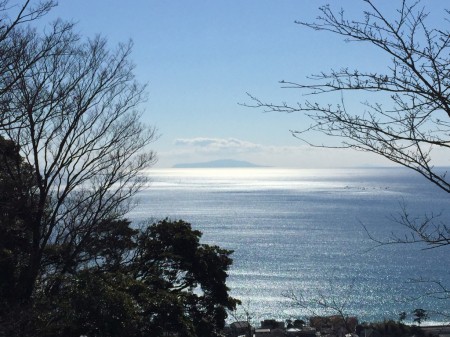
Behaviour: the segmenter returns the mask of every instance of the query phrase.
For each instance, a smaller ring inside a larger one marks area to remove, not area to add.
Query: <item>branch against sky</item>
[[[4,110],[8,108],[8,104],[10,100],[11,89],[18,79],[19,74],[21,77],[27,69],[49,52],[49,48],[43,48],[39,50],[35,50],[33,54],[26,54],[26,51],[33,47],[29,45],[33,41],[32,37],[35,33],[27,24],[42,17],[48,13],[56,4],[54,0],[41,1],[31,4],[29,0],[19,3],[8,0],[0,1],[0,107]],[[0,115],[0,125],[7,121]]]
[[[281,81],[283,88],[297,89],[306,96],[304,101],[293,104],[284,103],[278,104],[268,103],[250,94],[251,102],[249,106],[275,112],[302,113],[310,118],[311,124],[300,129],[293,129],[291,134],[313,147],[353,149],[373,153],[418,172],[445,192],[450,193],[450,182],[446,171],[435,166],[435,162],[447,155],[450,149],[450,88],[449,73],[450,31],[445,27],[432,28],[427,20],[429,14],[419,1],[402,1],[395,13],[384,13],[374,1],[366,0],[366,8],[361,18],[348,19],[343,10],[335,12],[329,5],[320,7],[321,15],[313,22],[296,22],[301,26],[318,31],[323,31],[341,36],[349,42],[372,46],[391,62],[384,72],[376,72],[357,69],[342,68],[312,75],[303,82]],[[450,243],[447,225],[425,219],[425,223],[411,222],[409,217],[402,217],[401,222],[415,235],[405,240],[400,239],[396,242],[425,242],[431,246],[441,246]],[[338,141],[329,145],[312,141],[309,136],[315,131]],[[357,93],[359,97],[369,97],[358,105],[345,100],[347,94],[354,98],[350,93]],[[337,101],[326,102],[333,92],[341,95]],[[445,15],[450,18],[448,10]]]
[[[114,50],[109,50],[105,39],[100,37],[84,40],[74,33],[73,25],[59,20],[53,23],[45,34],[38,34],[29,29],[15,29],[13,39],[4,40],[8,48],[17,39],[24,42],[22,52],[8,70],[14,81],[1,96],[7,98],[1,112],[4,123],[0,130],[0,135],[18,145],[21,155],[32,170],[36,181],[37,208],[30,213],[27,222],[32,229],[33,245],[23,278],[18,297],[25,301],[31,297],[40,274],[43,253],[47,247],[64,243],[72,254],[77,254],[85,239],[103,219],[118,220],[129,211],[131,197],[135,195],[146,182],[140,171],[155,163],[155,154],[146,147],[156,138],[156,130],[140,122],[142,111],[140,106],[146,99],[146,87],[136,82],[133,74],[134,66],[129,59],[132,47],[131,43],[121,44]],[[53,272],[64,273],[71,266],[62,264]]]
[[[427,12],[417,3],[403,2],[394,19],[390,21],[371,1],[366,1],[369,9],[364,12],[362,20],[350,20],[346,18],[343,11],[336,13],[327,5],[320,8],[322,14],[315,23],[297,22],[298,24],[315,30],[332,32],[344,37],[350,42],[360,42],[375,46],[391,59],[391,64],[384,73],[367,72],[363,70],[351,70],[347,68],[312,75],[306,84],[286,81],[282,81],[282,87],[298,89],[311,97],[332,92],[349,92],[358,91],[382,93],[390,100],[390,105],[367,101],[362,102],[359,109],[347,109],[345,100],[323,104],[323,97],[316,101],[310,98],[296,104],[277,104],[267,103],[251,95],[251,106],[277,112],[304,112],[312,121],[311,125],[299,130],[292,130],[293,135],[313,146],[326,147],[328,145],[311,143],[308,139],[308,132],[319,132],[331,137],[337,137],[342,143],[332,147],[349,148],[376,153],[392,161],[417,171],[444,190],[450,193],[450,184],[445,175],[434,169],[432,153],[438,148],[449,149],[450,143],[446,136],[450,130],[449,114],[450,110],[448,71],[450,43],[449,32],[445,30],[428,28],[426,24]]]

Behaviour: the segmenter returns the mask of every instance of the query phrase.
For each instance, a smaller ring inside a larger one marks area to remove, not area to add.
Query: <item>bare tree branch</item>
[[[296,22],[301,26],[320,31],[330,32],[343,37],[350,43],[359,42],[374,46],[390,59],[390,66],[382,73],[344,68],[312,75],[303,84],[292,81],[281,81],[282,88],[298,89],[308,98],[296,104],[279,104],[267,103],[251,95],[248,106],[274,112],[292,113],[297,112],[303,113],[311,119],[311,124],[291,131],[294,136],[312,146],[330,148],[348,148],[377,154],[391,161],[416,171],[445,192],[450,193],[450,182],[446,172],[436,167],[436,161],[450,149],[450,57],[450,30],[441,28],[430,28],[427,21],[428,13],[420,5],[420,1],[402,1],[397,13],[383,13],[372,0],[364,0],[368,8],[361,19],[348,19],[343,10],[336,12],[329,6],[320,7],[321,14],[314,23]],[[435,217],[425,218],[420,222],[404,214],[396,221],[411,230],[411,236],[406,238],[393,238],[392,242],[401,243],[425,242],[429,247],[440,247],[450,243],[449,228],[443,223],[437,223]],[[357,91],[368,93],[368,97],[374,101],[362,101],[359,109],[347,109],[344,99],[345,93]],[[332,144],[314,143],[307,137],[313,132],[317,132],[338,140]],[[323,93],[341,93],[341,100],[334,103],[323,103]],[[390,105],[375,102],[379,97],[390,101]]]
[[[140,106],[146,99],[145,86],[136,82],[133,74],[134,66],[129,59],[132,43],[121,44],[113,51],[108,50],[106,41],[101,36],[84,42],[72,31],[74,26],[57,20],[46,35],[31,34],[29,30],[14,30],[18,40],[25,41],[22,52],[15,63],[7,69],[15,81],[6,91],[8,98],[7,108],[2,109],[4,123],[0,131],[0,135],[13,141],[20,146],[21,154],[33,169],[36,180],[38,205],[36,212],[30,215],[28,220],[33,229],[33,252],[24,275],[26,282],[24,297],[31,296],[40,266],[43,253],[47,246],[63,245],[74,259],[77,255],[81,259],[83,243],[105,219],[114,220],[122,218],[130,209],[130,198],[136,194],[147,181],[141,172],[155,162],[155,154],[146,148],[156,137],[156,129],[144,125],[140,120],[142,113]],[[62,262],[52,273],[67,273],[71,267]]]
[[[354,332],[357,322],[356,318],[349,316],[349,306],[351,305],[352,291],[355,285],[353,281],[345,291],[341,291],[338,295],[331,289],[334,289],[332,282],[330,280],[329,289],[318,290],[315,294],[306,294],[300,291],[294,290],[287,291],[282,295],[290,300],[291,300],[291,305],[296,308],[300,308],[309,313],[311,317],[319,319],[325,315],[336,318],[338,322],[337,325],[345,328],[346,332],[350,333]]]

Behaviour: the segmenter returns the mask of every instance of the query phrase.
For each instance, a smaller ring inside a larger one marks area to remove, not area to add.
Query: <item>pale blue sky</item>
[[[58,6],[44,19],[49,21],[58,17],[78,22],[77,30],[84,36],[104,35],[112,45],[132,39],[135,43],[132,58],[136,65],[136,73],[140,81],[148,84],[149,100],[145,105],[145,121],[157,127],[161,136],[152,146],[160,158],[157,167],[169,167],[176,163],[194,162],[228,158],[248,160],[262,165],[304,167],[334,167],[352,165],[374,165],[386,162],[366,154],[349,151],[340,152],[311,149],[291,136],[289,129],[298,129],[309,124],[300,114],[284,114],[266,113],[238,105],[249,101],[245,92],[274,103],[298,101],[301,97],[298,91],[281,89],[278,80],[301,81],[309,74],[344,66],[365,69],[383,69],[387,61],[367,45],[344,43],[341,38],[332,34],[315,32],[295,24],[295,20],[311,21],[319,14],[318,7],[327,2],[307,0],[245,0],[241,1],[211,0],[194,1],[184,0],[60,0]],[[336,8],[344,7],[350,16],[359,17],[366,6],[359,0],[332,1]],[[432,4],[433,15],[443,18],[443,8],[446,2],[427,0],[424,5]],[[386,2],[382,4],[388,12],[392,12],[399,1]]]

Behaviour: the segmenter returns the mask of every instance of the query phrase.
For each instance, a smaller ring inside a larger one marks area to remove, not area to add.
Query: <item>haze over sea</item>
[[[357,316],[362,321],[382,320],[386,318],[397,319],[400,311],[410,312],[416,308],[450,313],[448,302],[428,296],[417,298],[417,296],[437,289],[436,284],[416,281],[433,280],[450,287],[449,258],[448,248],[423,250],[419,245],[392,245],[375,248],[364,227],[376,238],[385,239],[393,232],[400,234],[405,230],[390,218],[399,214],[404,206],[412,217],[441,213],[440,221],[450,221],[449,196],[422,177],[412,171],[401,168],[323,169],[233,168],[229,169],[157,169],[147,172],[153,182],[139,195],[140,203],[129,216],[134,220],[170,218],[188,221],[203,233],[202,242],[234,250],[234,261],[228,282],[232,295],[241,299],[255,321],[271,318],[284,319],[310,316],[309,311],[291,306],[292,302],[282,295],[288,291],[301,292],[308,298],[316,297],[320,293],[346,306],[345,312]],[[445,322],[445,318],[432,313],[430,322]]]

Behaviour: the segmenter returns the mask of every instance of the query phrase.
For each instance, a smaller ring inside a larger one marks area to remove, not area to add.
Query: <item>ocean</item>
[[[340,308],[347,314],[357,316],[360,322],[396,319],[402,310],[408,313],[417,308],[423,308],[430,313],[429,324],[449,321],[438,313],[450,313],[450,300],[439,299],[435,296],[421,296],[441,290],[440,285],[450,288],[449,246],[431,249],[418,245],[401,244],[378,246],[369,236],[385,241],[393,233],[399,236],[405,235],[405,228],[394,221],[405,210],[411,219],[439,215],[436,220],[446,224],[450,219],[450,196],[416,173],[402,168],[324,169],[234,168],[230,169],[155,169],[147,171],[152,183],[138,194],[139,204],[128,216],[137,222],[147,219],[183,219],[203,233],[202,242],[233,250],[233,265],[229,273],[228,285],[233,296],[241,299],[242,305],[231,319],[242,318],[246,311],[254,322],[272,318],[280,320],[306,318],[314,314],[329,314],[333,313],[322,308],[319,301],[326,301],[330,305]],[[302,307],[292,300],[293,295],[304,298]]]

